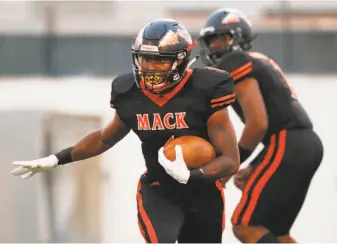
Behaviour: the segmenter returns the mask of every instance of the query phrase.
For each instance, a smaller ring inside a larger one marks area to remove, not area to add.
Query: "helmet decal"
[[[159,50],[157,46],[149,45],[141,45],[140,50],[142,51],[151,53],[152,52],[159,53]]]
[[[177,32],[181,38],[182,37],[187,43],[191,44],[192,43],[192,39],[190,34],[185,30],[183,29],[179,29]]]
[[[159,43],[159,47],[165,47],[170,46],[176,44],[180,43],[179,42],[178,35],[178,33],[176,33],[171,30],[170,29],[160,41]]]

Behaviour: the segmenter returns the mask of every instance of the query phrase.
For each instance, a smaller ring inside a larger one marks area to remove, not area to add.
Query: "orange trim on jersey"
[[[226,211],[225,197],[224,190],[222,186],[220,181],[218,181],[220,180],[216,181],[216,186],[219,191],[220,191],[222,199],[223,199],[223,206],[222,221],[222,233],[225,229],[226,217],[225,213],[226,213],[225,209]]]
[[[235,100],[235,98],[232,99],[221,103],[212,104],[211,107],[213,108],[221,106],[226,105],[232,104]]]
[[[182,89],[190,77],[192,75],[193,71],[192,69],[188,69],[186,72],[186,74],[184,77],[176,87],[170,92],[166,94],[154,94],[147,90],[142,90],[143,93],[151,100],[159,106],[161,107],[163,106],[174,96]],[[143,79],[140,83],[141,88],[144,88],[144,82]]]
[[[212,103],[220,102],[226,100],[230,99],[231,98],[235,97],[235,93],[233,93],[231,94],[217,98],[212,99],[211,102]]]
[[[278,149],[275,157],[272,163],[256,185],[252,193],[250,202],[249,203],[248,207],[243,216],[242,221],[242,225],[244,226],[248,226],[248,224],[257,204],[257,202],[266,184],[276,171],[280,165],[284,155],[286,143],[286,136],[287,132],[288,131],[284,130],[280,132]]]
[[[153,243],[158,243],[158,239],[155,231],[151,222],[150,218],[149,218],[143,205],[142,198],[140,191],[141,186],[142,186],[140,181],[139,181],[137,189],[137,195],[136,197],[138,205],[138,208],[140,216],[142,219],[146,228],[146,231],[150,239],[150,242]],[[144,229],[144,233],[145,235],[145,231]]]
[[[234,76],[233,77],[234,82],[235,81],[239,79],[252,72],[252,68],[249,68],[245,70],[238,74]]]
[[[252,174],[244,187],[241,199],[234,212],[232,218],[232,224],[234,225],[238,224],[238,220],[241,213],[248,199],[248,194],[252,186],[262,171],[269,163],[274,153],[276,142],[276,135],[272,135],[270,140],[270,144],[267,150],[267,152],[263,160],[260,164]]]
[[[244,70],[248,69],[246,68],[251,68],[252,66],[252,61],[250,61],[245,64],[239,67],[231,72],[230,71],[231,76],[234,76],[238,74]]]
[[[230,73],[234,81],[235,81],[250,73],[252,70],[252,61],[250,61],[236,69]]]

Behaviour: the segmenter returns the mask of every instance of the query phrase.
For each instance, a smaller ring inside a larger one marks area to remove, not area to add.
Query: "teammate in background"
[[[239,144],[241,163],[249,157],[260,142],[264,143],[264,149],[248,166],[237,173],[234,179],[235,185],[242,190],[242,197],[232,216],[233,230],[235,235],[241,242],[260,243],[296,242],[290,235],[290,230],[302,206],[312,179],[321,162],[323,155],[323,147],[320,139],[313,130],[313,126],[305,110],[299,102],[293,89],[289,84],[286,77],[279,66],[271,59],[260,53],[248,51],[254,38],[251,24],[243,14],[236,10],[228,9],[219,9],[209,16],[204,27],[200,32],[201,52],[202,60],[206,65],[215,67],[229,72],[233,78],[235,86],[236,100],[232,105],[235,111],[245,125]]]
[[[221,243],[224,226],[224,207],[223,190],[218,180],[223,177],[234,175],[239,169],[239,155],[235,133],[228,115],[227,106],[233,103],[235,99],[233,80],[227,72],[211,68],[191,69],[191,50],[195,45],[186,29],[175,20],[160,19],[150,23],[140,31],[132,48],[133,62],[133,73],[118,76],[112,83],[111,98],[110,104],[116,111],[114,118],[106,127],[89,133],[75,145],[48,157],[35,160],[14,162],[18,167],[11,172],[15,175],[21,175],[24,179],[57,166],[94,157],[108,150],[126,136],[131,130],[137,134],[142,143],[142,149],[148,171],[140,177],[137,194],[138,220],[140,230],[147,243],[173,243],[177,241],[185,243]],[[176,146],[176,160],[172,163],[163,155],[163,146],[172,136],[176,137],[194,135],[210,141],[215,148],[218,157],[201,168],[190,170],[186,167],[180,146]]]

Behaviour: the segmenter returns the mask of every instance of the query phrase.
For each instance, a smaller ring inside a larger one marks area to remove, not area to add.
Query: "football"
[[[203,166],[212,160],[216,157],[215,149],[208,141],[200,137],[194,136],[183,136],[174,139],[170,139],[164,146],[164,154],[168,160],[174,161],[176,156],[175,155],[175,146],[179,144],[182,148],[184,160],[188,168],[192,169],[193,168],[197,168]]]

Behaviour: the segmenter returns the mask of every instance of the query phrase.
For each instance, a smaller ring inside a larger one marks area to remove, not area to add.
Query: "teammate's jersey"
[[[283,129],[312,128],[312,124],[307,114],[302,106],[297,99],[294,91],[280,67],[272,60],[260,53],[252,52],[248,53],[236,51],[225,55],[221,62],[218,64],[217,68],[224,70],[230,73],[233,78],[235,85],[249,76],[257,80],[267,111],[269,125],[264,140],[265,143],[271,134],[279,131]],[[232,106],[233,108],[244,123],[245,119],[241,108],[237,99]]]
[[[181,185],[165,172],[161,165],[158,162],[158,151],[173,135],[175,138],[186,135],[193,135],[201,137],[209,141],[207,130],[207,120],[213,113],[226,107],[234,102],[235,98],[233,81],[230,75],[226,72],[213,68],[205,68],[203,69],[189,69],[184,78],[173,90],[163,95],[155,95],[146,90],[139,88],[136,84],[132,73],[119,76],[112,82],[111,105],[124,123],[136,133],[142,142],[142,149],[149,175],[163,184],[169,183]]]

